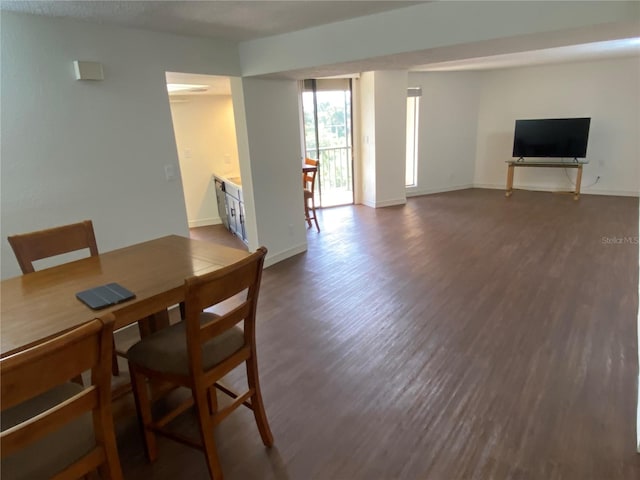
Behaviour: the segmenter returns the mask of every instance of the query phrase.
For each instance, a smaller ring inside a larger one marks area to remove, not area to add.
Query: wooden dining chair
[[[88,248],[91,256],[98,256],[98,250],[92,222],[88,220],[81,222],[33,232],[9,236],[8,240],[15,254],[17,260],[23,273],[31,273],[35,271],[33,264],[34,261]]]
[[[303,172],[304,209],[305,215],[305,219],[308,224],[308,228],[312,228],[311,220],[314,221],[318,232],[320,232],[316,214],[315,201],[315,190],[316,178],[319,167],[319,161],[305,157],[304,165],[310,167],[315,167],[315,169],[310,172]]]
[[[259,384],[255,332],[257,302],[266,248],[261,247],[252,255],[232,265],[199,277],[185,279],[185,320],[142,339],[127,352],[135,399],[149,461],[155,461],[157,454],[155,434],[159,434],[204,451],[211,479],[221,480],[223,475],[217,454],[213,431],[214,427],[242,404],[252,410],[264,445],[269,447],[274,443],[264,408]],[[192,397],[161,418],[154,420],[146,380],[159,380],[191,389]],[[195,404],[201,434],[199,441],[170,430],[165,426],[173,419]],[[243,362],[246,366],[248,390],[240,394],[220,384],[220,379]],[[219,315],[203,311],[230,298],[235,302]],[[216,389],[230,396],[234,400],[223,409],[218,408]]]
[[[24,275],[35,271],[33,263],[35,261],[85,249],[89,250],[91,256],[99,256],[93,225],[91,219],[80,222],[43,230],[9,236],[8,240]],[[115,353],[112,360],[112,375],[119,375],[119,369]],[[114,341],[114,352],[115,350],[115,339]]]
[[[104,479],[121,479],[122,475],[116,444],[111,408],[111,379],[110,366],[112,351],[113,315],[108,315],[100,319],[93,320],[74,329],[15,354],[0,359],[0,407],[1,411],[0,454],[0,467],[3,479],[76,479],[97,470]],[[68,380],[87,370],[91,370],[91,385],[85,388]]]

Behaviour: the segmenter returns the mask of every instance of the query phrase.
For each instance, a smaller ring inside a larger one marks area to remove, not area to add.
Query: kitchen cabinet
[[[223,180],[214,176],[216,199],[217,199],[218,213],[222,223],[229,230],[229,223],[227,215],[226,198],[225,185]]]
[[[216,193],[218,201],[218,208],[221,219],[226,228],[232,233],[242,239],[244,243],[248,244],[245,225],[245,212],[240,179],[235,177],[233,182],[223,177],[214,176],[214,180],[216,184]]]

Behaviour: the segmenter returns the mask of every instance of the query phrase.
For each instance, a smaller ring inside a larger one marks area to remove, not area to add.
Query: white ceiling
[[[482,70],[517,67],[535,65],[576,61],[583,61],[640,54],[640,38],[631,38],[551,48],[514,53],[464,59],[460,60],[430,63],[413,67],[411,71],[449,71],[472,70]]]
[[[219,0],[197,1],[75,1],[29,1],[1,0],[0,8],[4,10],[58,17],[65,17],[92,22],[124,26],[178,34],[224,39],[236,42],[300,30],[311,27],[413,5],[425,2],[396,0],[390,1],[308,1],[225,1]]]
[[[185,91],[170,93],[170,96],[201,95],[231,95],[230,78],[223,76],[218,76],[182,73],[176,72],[166,72],[166,80],[167,84],[174,84],[193,85],[204,86],[203,91]]]
[[[256,1],[230,1],[216,0],[194,1],[75,1],[28,1],[0,0],[0,8],[4,10],[58,17],[66,17],[85,21],[180,34],[224,39],[235,42],[249,40],[302,29],[394,9],[407,7],[422,2],[397,0],[387,1],[348,0],[334,1],[323,0],[287,1],[260,0]],[[567,62],[636,54],[640,53],[638,39],[585,43],[585,39],[577,45],[555,47],[552,42],[542,49],[537,45],[481,44],[457,45],[441,49],[409,52],[337,65],[323,65],[295,72],[283,72],[279,75],[291,78],[314,78],[373,70],[406,69],[415,71],[481,70],[560,62]],[[216,91],[229,86],[210,85],[205,78],[198,81],[173,81],[169,83],[192,83],[210,86],[204,94],[223,94]]]

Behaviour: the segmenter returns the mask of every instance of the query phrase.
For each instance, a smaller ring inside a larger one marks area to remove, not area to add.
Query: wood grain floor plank
[[[326,209],[319,214],[322,231],[308,230],[309,251],[270,267],[264,273],[258,316],[258,352],[263,396],[276,444],[272,450],[263,448],[250,411],[233,413],[215,432],[226,479],[570,479],[640,479],[640,457],[635,451],[635,415],[638,371],[636,326],[638,279],[638,198],[583,195],[578,202],[566,195],[519,191],[507,200],[500,191],[473,189],[408,199],[406,206],[375,209],[360,206]],[[206,465],[200,453],[161,439],[159,460],[153,466],[146,463],[134,418],[128,416],[118,423],[122,464],[127,478],[206,478]],[[186,417],[176,427],[195,433],[195,420]],[[242,371],[229,377],[230,384],[242,382]]]

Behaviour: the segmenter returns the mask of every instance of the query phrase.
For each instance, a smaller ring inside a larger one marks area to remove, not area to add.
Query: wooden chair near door
[[[305,157],[302,177],[303,183],[305,219],[308,225],[308,229],[312,227],[311,220],[314,220],[318,233],[320,230],[317,219],[315,203],[315,190],[316,178],[319,167],[319,161]]]
[[[91,219],[80,222],[33,232],[9,236],[8,240],[13,250],[23,274],[35,272],[33,262],[52,257],[85,249],[89,250],[90,256],[99,256],[93,225]],[[112,361],[112,373],[118,376],[119,370],[116,356],[114,353]]]
[[[106,315],[25,350],[0,359],[1,390],[0,394],[1,416],[0,448],[2,477],[8,480],[45,478],[62,479],[79,478],[97,470],[104,479],[122,479],[111,410],[111,377],[110,366],[112,355],[113,315]],[[91,385],[85,388],[68,380],[86,371],[91,370]]]
[[[185,317],[184,321],[144,338],[127,352],[134,393],[148,459],[153,462],[157,456],[156,433],[204,451],[211,479],[221,480],[223,476],[212,429],[242,404],[252,410],[264,445],[269,447],[274,443],[263,404],[259,382],[256,349],[256,309],[266,248],[261,247],[253,254],[237,263],[200,277],[192,277],[185,280]],[[153,419],[147,380],[157,380],[192,390],[192,397],[172,411],[159,419]],[[195,404],[201,439],[193,439],[167,428],[167,424]],[[244,363],[246,367],[248,390],[238,394],[220,383],[222,377]],[[217,389],[234,399],[228,406],[218,409]],[[203,311],[222,303],[226,309],[219,315]]]

